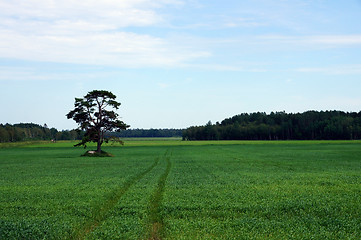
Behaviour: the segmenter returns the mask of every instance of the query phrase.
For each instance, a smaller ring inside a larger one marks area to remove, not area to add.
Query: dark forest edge
[[[244,113],[225,119],[220,123],[213,124],[209,121],[206,125],[190,127],[184,130],[180,129],[129,129],[119,132],[109,133],[113,136],[123,138],[148,138],[181,137],[185,140],[352,140],[361,139],[361,112],[325,111],[308,111],[303,113],[299,113],[271,112],[269,115],[263,112],[251,113]],[[46,124],[42,125],[31,123],[20,123],[18,124],[0,124],[0,142],[14,142],[27,141],[50,140],[81,140],[85,133],[77,130],[65,130],[59,131],[54,128],[48,128]]]
[[[219,123],[213,124],[209,121],[205,126],[196,126],[190,127],[183,131],[183,140],[352,140],[361,139],[361,112],[323,111],[308,111],[303,113],[291,113],[279,112],[267,114],[263,112],[251,113],[252,114],[245,113],[228,118]]]
[[[18,124],[0,124],[0,142],[16,142],[27,141],[50,140],[54,141],[63,140],[81,140],[84,135],[84,131],[72,130],[65,130],[59,131],[55,128],[48,128],[47,124],[42,125],[31,123],[20,123]],[[110,133],[110,135],[123,138],[158,137],[182,137],[182,131],[184,130],[178,129],[128,129],[121,132]]]

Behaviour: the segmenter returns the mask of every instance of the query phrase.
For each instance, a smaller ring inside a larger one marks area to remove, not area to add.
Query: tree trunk
[[[100,140],[98,140],[97,145],[97,153],[101,153],[101,144],[102,144]]]
[[[101,131],[98,131],[98,135],[97,146],[97,153],[101,153],[101,146],[103,142],[103,139]]]

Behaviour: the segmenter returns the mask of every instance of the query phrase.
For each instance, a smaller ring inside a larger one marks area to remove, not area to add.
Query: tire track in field
[[[161,204],[163,197],[164,189],[166,182],[168,176],[172,166],[170,160],[172,153],[167,151],[163,158],[167,164],[166,168],[164,172],[160,177],[157,184],[157,187],[154,192],[150,199],[148,210],[148,216],[147,235],[147,239],[152,240],[158,240],[162,239],[163,233],[163,227],[164,223],[163,221],[163,217],[161,213]]]
[[[90,233],[98,226],[99,226],[101,222],[105,220],[108,212],[115,207],[115,206],[119,201],[122,196],[129,190],[129,188],[143,178],[143,177],[157,166],[160,160],[160,156],[154,159],[153,164],[144,171],[139,174],[132,177],[127,180],[120,189],[115,190],[110,196],[109,198],[105,200],[102,204],[94,208],[91,214],[92,218],[85,222],[83,225],[76,229],[70,237],[70,239],[74,239],[78,240],[83,239]]]

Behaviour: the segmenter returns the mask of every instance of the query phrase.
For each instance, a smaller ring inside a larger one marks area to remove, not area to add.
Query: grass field
[[[178,139],[166,140],[135,140],[127,139],[123,147],[105,145],[104,149],[116,156],[109,158],[98,158],[80,157],[85,149],[72,147],[72,142],[0,145],[0,239],[361,239],[361,141],[283,141],[267,142],[233,141],[183,142]]]

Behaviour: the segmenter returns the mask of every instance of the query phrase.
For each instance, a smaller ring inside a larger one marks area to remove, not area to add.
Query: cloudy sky
[[[303,112],[309,110],[326,110],[361,111],[361,0],[273,0],[226,0],[222,1],[208,0],[85,0],[79,1],[61,0],[0,0],[0,123],[32,122],[60,129],[71,129],[77,127],[74,121],[66,119],[65,115],[73,108],[75,97],[82,97],[89,91],[96,89],[110,90],[122,104],[119,113],[124,121],[133,128],[183,128],[193,125],[203,125],[209,121],[216,122],[240,113],[281,111],[292,112]]]

